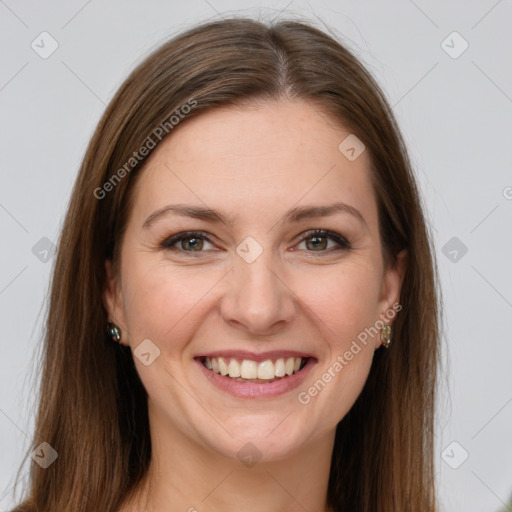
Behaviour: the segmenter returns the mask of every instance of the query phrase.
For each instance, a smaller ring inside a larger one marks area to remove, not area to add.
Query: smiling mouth
[[[239,382],[250,383],[269,383],[284,379],[301,371],[307,363],[309,358],[297,357],[291,357],[265,360],[259,362],[248,359],[239,360],[235,358],[221,357],[202,357],[201,362],[206,368],[212,372]]]

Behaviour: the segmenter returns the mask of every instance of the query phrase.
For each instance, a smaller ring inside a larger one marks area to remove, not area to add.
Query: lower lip
[[[274,398],[285,394],[300,386],[304,381],[312,368],[316,362],[314,358],[309,358],[305,366],[298,372],[270,383],[264,383],[240,382],[233,379],[216,373],[206,368],[200,360],[196,360],[196,362],[207,379],[214,385],[221,390],[238,398],[253,399]]]

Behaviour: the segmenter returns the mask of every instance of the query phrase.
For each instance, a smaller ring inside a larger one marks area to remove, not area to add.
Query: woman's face
[[[117,282],[107,261],[108,283],[104,298],[111,318],[122,330],[122,341],[132,347],[136,368],[148,393],[150,425],[155,435],[174,437],[232,458],[246,456],[274,461],[328,438],[332,440],[335,427],[353,405],[367,379],[374,352],[380,345],[380,333],[371,337],[383,319],[394,317],[403,268],[401,264],[394,270],[384,268],[379,235],[376,199],[370,183],[370,156],[350,139],[340,145],[351,133],[305,101],[284,101],[210,111],[181,124],[153,153],[137,183],[121,251],[120,278]]]

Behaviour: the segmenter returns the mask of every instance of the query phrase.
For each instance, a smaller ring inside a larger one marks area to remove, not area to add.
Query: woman
[[[78,176],[62,232],[53,279],[45,341],[40,400],[33,447],[30,490],[17,511],[89,511],[198,510],[395,512],[409,510],[432,512],[436,509],[433,464],[433,423],[438,344],[438,300],[433,253],[408,155],[388,104],[374,80],[353,55],[336,40],[307,24],[293,21],[267,25],[248,19],[228,19],[198,26],[164,44],[133,71],[109,105],[91,141]]]

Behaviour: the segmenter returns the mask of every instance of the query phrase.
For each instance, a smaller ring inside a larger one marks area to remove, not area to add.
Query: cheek
[[[201,302],[207,298],[215,283],[222,277],[223,273],[214,270],[206,271],[184,267],[180,268],[163,263],[151,264],[145,264],[144,258],[133,258],[126,262],[125,279],[124,283],[126,320],[130,331],[136,338],[148,338],[158,340],[160,346],[164,349],[169,339],[176,340],[181,339],[179,334],[190,328],[190,322],[186,320],[193,318],[200,308]]]
[[[360,394],[366,382],[373,361],[375,339],[367,332],[375,322],[379,296],[378,268],[370,264],[358,264],[341,267],[336,273],[331,269],[323,275],[318,272],[304,280],[301,294],[318,331],[318,346],[323,356],[315,378],[304,387],[298,397],[299,403],[304,405],[312,415],[317,414],[321,419],[320,431],[330,431],[347,414]]]
[[[318,320],[316,322],[320,327],[323,323],[322,333],[329,339],[333,348],[341,349],[361,332],[375,322],[378,308],[380,285],[378,278],[379,268],[369,259],[365,261],[349,262],[343,265],[319,268],[315,272],[305,273],[297,283],[295,290],[302,301]]]

